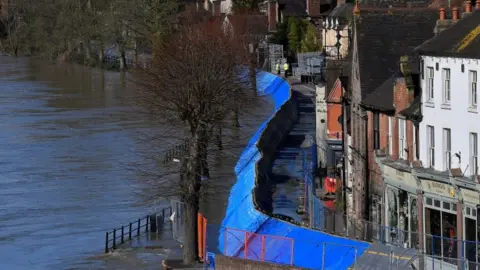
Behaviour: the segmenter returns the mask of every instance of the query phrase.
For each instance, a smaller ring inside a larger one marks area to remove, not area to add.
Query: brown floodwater
[[[172,134],[162,137],[163,143],[155,149],[156,157],[161,156],[162,151],[180,141],[182,132],[173,130],[160,124],[154,119],[138,113],[129,98],[136,89],[128,74],[65,64],[54,64],[22,58],[0,57],[0,263],[0,269],[92,269],[105,267],[102,259],[92,262],[91,258],[103,252],[105,231],[121,225],[129,221],[153,212],[154,202],[150,199],[160,194],[145,194],[144,180],[147,176],[139,171],[153,170],[161,172],[163,165],[151,157],[152,146],[146,146],[146,141],[139,139],[144,134]],[[202,206],[211,222],[219,224],[223,218],[229,188],[234,181],[233,167],[241,150],[258,127],[271,113],[272,105],[264,101],[241,117],[241,130],[226,130],[225,150],[212,156],[210,164],[212,171],[209,195]]]

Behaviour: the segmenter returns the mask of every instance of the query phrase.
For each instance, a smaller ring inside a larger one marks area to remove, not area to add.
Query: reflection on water
[[[102,251],[104,230],[146,213],[147,207],[132,207],[136,199],[132,184],[132,173],[125,166],[139,157],[133,154],[136,148],[133,138],[137,129],[150,127],[154,124],[121,113],[126,106],[121,98],[126,91],[119,74],[69,65],[62,66],[31,62],[27,60],[0,57],[0,127],[2,131],[0,135],[0,240],[0,258],[2,269],[58,269],[75,263],[86,255]]]
[[[143,215],[152,210],[148,206],[138,206],[138,183],[136,173],[126,166],[133,163],[140,164],[149,162],[137,154],[139,146],[135,138],[140,131],[157,132],[162,129],[152,121],[133,113],[127,113],[131,108],[124,98],[131,90],[128,75],[71,65],[58,65],[0,56],[0,168],[0,269],[63,269],[69,267],[83,267],[86,257],[102,252],[105,230],[112,228]],[[236,134],[235,145],[226,146],[229,158],[221,157],[211,164],[222,168],[220,185],[227,187],[233,182],[232,165],[242,147],[262,120],[266,119],[266,114],[257,115],[250,121],[246,121],[242,130],[242,135]],[[217,223],[223,218],[228,188],[203,205]],[[264,113],[270,111],[268,106],[261,106]],[[90,262],[88,268],[101,267]]]

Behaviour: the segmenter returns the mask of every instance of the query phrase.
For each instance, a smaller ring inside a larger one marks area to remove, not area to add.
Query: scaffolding
[[[286,62],[286,58],[285,60],[284,55],[283,45],[279,44],[273,44],[269,43],[264,46],[267,47],[267,52],[266,59],[265,63],[266,65],[265,69],[270,72],[276,71],[275,70],[275,65],[278,63],[282,65]]]
[[[324,55],[320,52],[310,52],[306,53],[299,53],[297,56],[297,66],[293,68],[294,76],[308,76],[312,77],[316,76],[321,75],[322,69],[323,64],[324,66],[325,59]]]

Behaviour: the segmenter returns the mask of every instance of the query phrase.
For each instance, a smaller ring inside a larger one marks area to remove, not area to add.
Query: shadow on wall
[[[275,181],[269,179],[275,152],[282,141],[287,136],[298,117],[298,112],[290,86],[285,80],[270,73],[260,72],[257,76],[257,89],[259,94],[271,97],[274,102],[275,110],[270,118],[262,124],[251,139],[240,157],[235,169],[237,180],[230,193],[226,213],[219,234],[219,249],[225,256],[255,259],[256,254],[261,254],[262,260],[282,264],[291,264],[302,267],[318,269],[324,267],[328,269],[347,269],[364,251],[370,245],[367,243],[338,237],[300,227],[290,223],[270,217],[272,210],[272,186]],[[277,237],[275,241],[267,241],[260,239],[263,235],[273,235]]]

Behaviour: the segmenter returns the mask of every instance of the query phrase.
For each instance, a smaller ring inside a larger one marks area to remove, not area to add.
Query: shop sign
[[[411,187],[416,189],[417,185],[415,180],[411,173],[398,170],[389,166],[384,166],[384,174],[389,178],[396,181],[401,182]]]
[[[431,193],[446,197],[453,198],[455,197],[455,189],[451,186],[448,184],[446,184],[434,181],[426,180],[422,180],[422,185],[423,191],[430,193]]]
[[[464,201],[467,202],[472,203],[470,204],[476,205],[480,204],[479,192],[478,194],[478,192],[466,189],[461,189],[461,191],[463,198]]]

